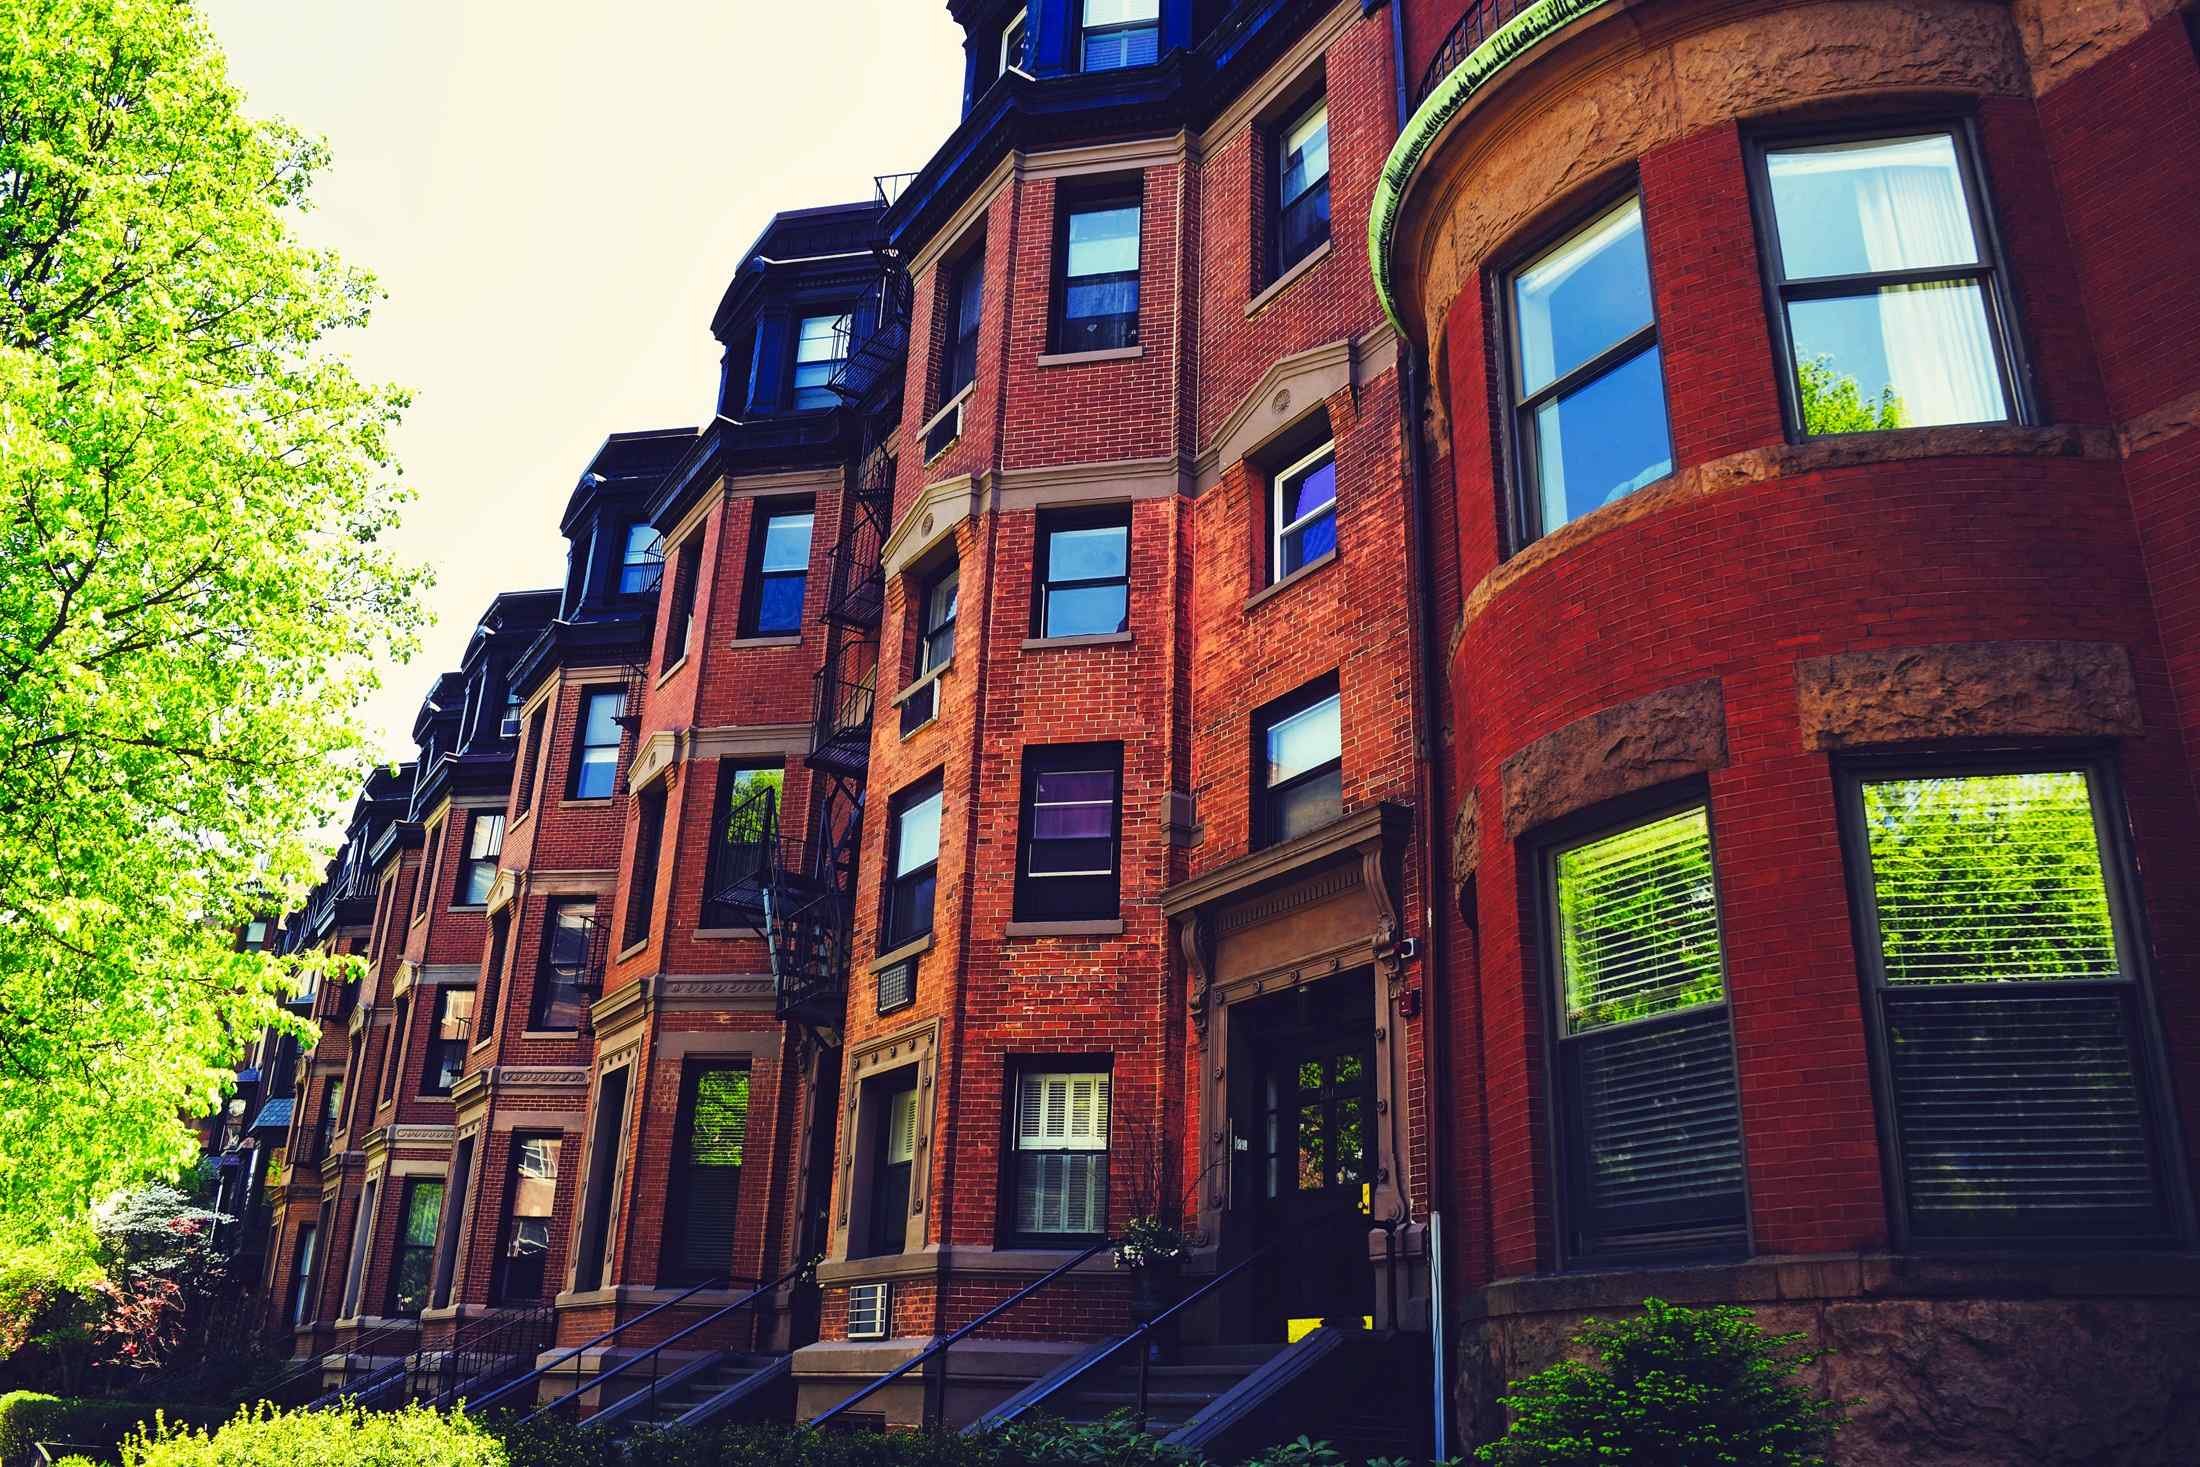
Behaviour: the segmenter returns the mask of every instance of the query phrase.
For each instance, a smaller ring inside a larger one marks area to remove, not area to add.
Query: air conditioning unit
[[[915,1001],[916,959],[908,958],[880,970],[875,978],[877,1013],[884,1015],[908,1007]]]
[[[887,1338],[890,1318],[890,1285],[885,1282],[853,1284],[848,1288],[847,1320],[847,1338],[854,1340]]]
[[[963,425],[963,408],[967,398],[959,397],[929,420],[922,430],[923,454],[927,463],[937,458],[961,436]]]
[[[937,715],[940,680],[936,676],[905,699],[900,705],[899,718],[899,734],[905,738],[934,719]]]

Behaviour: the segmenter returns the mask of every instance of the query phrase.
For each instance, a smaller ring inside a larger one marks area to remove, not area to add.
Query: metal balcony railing
[[[875,704],[877,669],[875,645],[844,642],[818,671],[814,704],[813,747],[807,761],[813,769],[846,775],[859,775],[867,769],[871,722]]]
[[[1446,77],[1494,33],[1526,9],[1533,0],[1482,0],[1466,11],[1440,44],[1423,75],[1413,98],[1413,106],[1418,107]]]

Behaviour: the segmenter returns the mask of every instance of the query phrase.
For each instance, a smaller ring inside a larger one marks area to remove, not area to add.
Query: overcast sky
[[[941,0],[813,0],[790,6],[754,0],[367,0],[203,0],[250,109],[326,138],[334,153],[302,232],[376,273],[388,295],[368,330],[343,344],[365,375],[410,386],[416,396],[397,443],[414,490],[400,545],[435,568],[434,625],[412,664],[388,669],[369,717],[390,756],[409,756],[411,722],[434,674],[455,664],[473,624],[498,590],[559,584],[565,559],[555,523],[569,492],[606,432],[696,424],[711,410],[718,356],[708,320],[738,260],[774,211],[869,198],[872,175],[917,169],[958,120],[960,37]]]

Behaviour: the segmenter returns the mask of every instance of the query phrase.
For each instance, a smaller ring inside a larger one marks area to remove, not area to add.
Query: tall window
[[[1057,352],[1074,352],[1135,346],[1139,340],[1138,328],[1141,206],[1136,192],[1077,204],[1063,210],[1057,243],[1056,314],[1053,349]]]
[[[491,916],[477,1014],[478,1020],[477,1039],[486,1039],[493,1033],[497,1023],[500,999],[509,946],[511,907],[507,906]]]
[[[670,1199],[665,1267],[668,1282],[696,1283],[720,1275],[731,1266],[748,1118],[749,1076],[746,1064],[691,1063],[686,1070],[681,1100],[680,1129]]]
[[[1144,65],[1156,60],[1159,53],[1159,22],[1160,0],[1082,0],[1081,23],[1081,69],[1090,72]]]
[[[844,313],[806,316],[799,321],[792,374],[792,402],[797,411],[835,407],[838,400],[829,384],[847,359],[851,330],[851,315]]]
[[[864,1082],[862,1123],[871,1171],[869,1216],[865,1221],[862,1257],[899,1254],[906,1248],[917,1122],[916,1071],[913,1067]]]
[[[1817,434],[2006,420],[2014,416],[2007,319],[1967,138],[1957,131],[1938,129],[1897,135],[1761,149],[1759,186],[1771,227],[1763,232],[1779,310],[1773,326],[1788,358],[1791,412],[1802,433]]]
[[[1320,98],[1276,133],[1277,159],[1271,266],[1273,276],[1280,276],[1325,243],[1330,237],[1329,143],[1326,98]]]
[[[1003,75],[1012,70],[1026,70],[1028,66],[1028,46],[1029,34],[1028,7],[1017,11],[1004,25],[1001,34],[998,58],[998,72]]]
[[[519,755],[520,783],[514,807],[522,813],[532,810],[538,780],[547,756],[546,736],[549,705],[548,700],[538,705],[528,721],[524,748]]]
[[[395,1082],[406,1040],[410,1013],[410,994],[401,995],[394,1001],[391,1022],[387,1035],[378,1084],[378,1104],[387,1104],[394,1095]]]
[[[308,1222],[301,1225],[296,1238],[289,1304],[286,1313],[293,1329],[304,1327],[312,1315],[312,1301],[318,1263],[318,1228],[316,1223]]]
[[[942,803],[941,780],[936,776],[900,793],[891,804],[889,835],[889,872],[884,929],[889,950],[927,935],[932,929]]]
[[[434,1267],[429,1290],[430,1308],[448,1307],[453,1287],[458,1251],[468,1206],[471,1172],[478,1137],[470,1135],[459,1139],[453,1150],[446,1195],[452,1204],[445,1209],[438,1230]]]
[[[664,560],[662,536],[648,522],[638,522],[628,527],[622,553],[619,582],[619,593],[626,595],[644,594],[657,590],[662,580]]]
[[[667,610],[664,666],[669,667],[678,662],[687,654],[693,636],[703,543],[702,531],[697,530],[686,537],[678,548],[674,562],[672,589]]]
[[[324,1159],[328,1154],[334,1137],[343,1126],[342,1108],[345,1091],[344,1076],[338,1075],[330,1079],[323,1093],[323,1111],[318,1125],[314,1151],[316,1160]]]
[[[588,996],[586,992],[594,933],[594,903],[592,899],[555,901],[549,906],[529,1028],[539,1031],[576,1031]]]
[[[1027,1239],[1096,1238],[1106,1231],[1110,1078],[1106,1071],[1055,1072],[1032,1069],[1018,1073],[1014,1120],[1013,1176],[1010,1185],[1014,1232]]]
[[[719,762],[708,885],[703,902],[702,926],[731,927],[753,922],[762,913],[750,903],[759,896],[760,883],[776,853],[773,845],[783,795],[784,771],[779,765],[747,767],[729,760]]]
[[[1639,198],[1631,197],[1587,223],[1516,271],[1509,281],[1514,442],[1518,461],[1520,540],[1524,543],[1672,473],[1663,379]]]
[[[942,404],[953,398],[975,380],[982,314],[984,249],[982,242],[970,248],[948,277],[950,288],[948,335],[939,399]]]
[[[951,564],[924,580],[922,591],[922,610],[916,671],[920,676],[946,664],[952,658],[959,605],[959,566]]]
[[[666,795],[663,781],[658,781],[645,790],[638,801],[635,842],[621,942],[623,947],[631,947],[646,940],[650,935],[657,889],[666,805]]]
[[[399,1230],[390,1273],[389,1313],[393,1316],[417,1316],[426,1304],[446,1184],[440,1179],[408,1178],[400,1197]]]
[[[801,628],[815,514],[808,507],[780,509],[759,514],[752,553],[746,636],[797,635]]]
[[[1272,480],[1270,520],[1272,530],[1271,581],[1281,580],[1336,550],[1336,463],[1333,443],[1327,443],[1275,474]]]
[[[587,691],[583,697],[581,722],[573,758],[572,789],[573,799],[608,799],[615,791],[622,729],[619,721],[624,712],[624,692],[616,688]]]
[[[524,1303],[546,1298],[547,1268],[551,1241],[562,1138],[554,1135],[514,1135],[512,1139],[512,1169],[509,1183],[507,1217],[497,1288],[498,1303]]]
[[[480,906],[486,903],[495,880],[505,826],[505,816],[502,812],[476,811],[469,820],[466,854],[460,869],[458,887],[458,904],[468,906]]]
[[[372,1245],[374,1220],[381,1189],[381,1178],[377,1175],[368,1179],[363,1188],[359,1205],[354,1216],[354,1233],[339,1314],[341,1320],[358,1316],[365,1277],[367,1257]]]
[[[449,1095],[463,1068],[476,996],[473,988],[442,986],[437,989],[430,1036],[426,1048],[423,1082],[425,1094]]]
[[[440,860],[449,824],[449,817],[436,823],[427,838],[422,862],[417,872],[408,910],[410,920],[417,920],[425,915],[435,896],[438,886]]]
[[[599,1086],[592,1129],[587,1174],[587,1194],[583,1210],[574,1286],[578,1291],[599,1288],[607,1274],[614,1227],[613,1207],[623,1154],[627,1099],[634,1065],[621,1065],[604,1073]]]
[[[1335,678],[1329,676],[1265,708],[1256,717],[1258,785],[1255,792],[1255,844],[1273,844],[1291,839],[1335,822],[1342,814],[1341,733],[1341,698]]]
[[[1571,1257],[1705,1253],[1737,1250],[1745,1241],[1742,1144],[1708,809],[1699,804],[1549,850],[1546,860],[1546,964],[1557,980],[1559,1081],[1565,1126],[1565,1221]]]
[[[1018,920],[1092,920],[1114,918],[1119,912],[1122,747],[1121,743],[1029,747],[1024,751],[1020,856],[1013,909]]]
[[[2128,887],[2102,771],[2089,766],[2003,764],[1972,769],[1864,767],[1847,782],[1855,878],[1886,1115],[1883,1122],[1906,1235],[1914,1241],[1969,1243],[2042,1240],[2080,1243],[2165,1237],[2173,1231],[2156,1106],[2142,1039],[2150,1026],[2127,925]]]
[[[1035,599],[1036,633],[1042,638],[1117,633],[1128,630],[1128,569],[1129,508],[1124,506],[1043,515],[1039,520],[1037,566],[1040,578]]]

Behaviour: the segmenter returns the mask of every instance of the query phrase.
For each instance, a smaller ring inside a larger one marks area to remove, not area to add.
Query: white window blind
[[[1027,1073],[1020,1078],[1016,1120],[1017,1170],[1015,1204],[1016,1229],[1021,1233],[1095,1234],[1104,1231],[1106,1220],[1106,1171],[1110,1077],[1104,1073]]]
[[[892,1099],[888,1121],[887,1165],[896,1165],[914,1161],[916,1118],[916,1094],[913,1088],[896,1093]]]
[[[1718,920],[1707,811],[1700,805],[1560,852],[1555,865],[1567,1028],[1569,1034],[1723,999]]]

